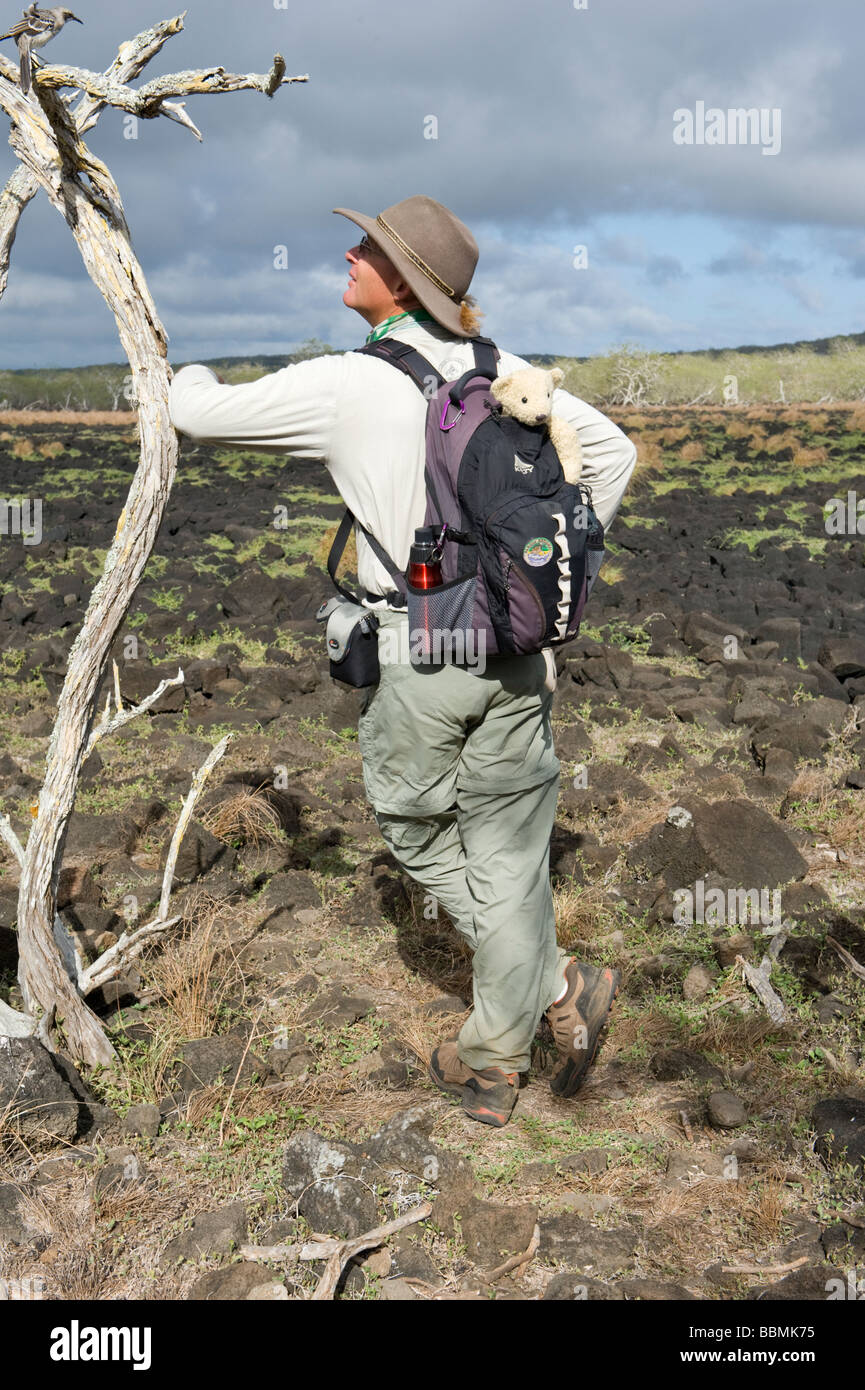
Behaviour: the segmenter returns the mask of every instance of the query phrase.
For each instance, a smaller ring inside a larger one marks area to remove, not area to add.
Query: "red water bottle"
[[[407,575],[408,583],[415,588],[425,590],[440,586],[443,581],[441,562],[441,552],[435,528],[416,528],[414,542],[411,547]]]
[[[434,528],[417,528],[411,549],[406,577],[408,585],[408,610],[411,641],[420,643],[417,653],[412,658],[413,664],[430,665],[433,659],[433,648],[437,638],[436,604],[432,592],[443,583],[441,560],[441,544],[444,532],[438,535]]]

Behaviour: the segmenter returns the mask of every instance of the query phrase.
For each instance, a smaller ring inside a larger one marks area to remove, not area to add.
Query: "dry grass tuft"
[[[797,433],[792,430],[786,430],[769,437],[763,446],[764,452],[773,457],[786,449],[790,449],[794,451],[799,448],[800,441]]]
[[[114,1290],[106,1287],[105,1270],[95,1243],[95,1209],[83,1176],[68,1183],[53,1183],[50,1188],[50,1203],[44,1189],[22,1193],[20,1209],[26,1223],[38,1237],[47,1237],[51,1245],[40,1263],[40,1272],[45,1279],[47,1296],[57,1299],[89,1301],[113,1296]]]
[[[690,434],[690,425],[680,425],[682,426],[669,427],[658,431],[656,436],[660,444],[665,447],[669,447],[680,442]]]
[[[266,845],[277,845],[284,842],[279,812],[261,793],[262,787],[252,788],[244,787],[235,794],[224,799],[201,815],[201,823],[216,837],[225,841],[241,840],[245,845],[251,845],[256,849]]]
[[[160,1036],[174,1032],[188,1039],[204,1038],[212,1035],[216,1028],[221,1010],[227,998],[243,988],[244,977],[230,943],[225,937],[221,917],[227,906],[200,887],[187,901],[183,914],[182,931],[161,949],[156,949],[146,962],[144,969],[148,983],[158,990],[172,1014],[176,1029],[160,1023]],[[233,904],[230,911],[235,915],[240,909]]]
[[[605,825],[606,832],[604,838],[606,843],[626,845],[641,838],[664,819],[668,811],[667,798],[659,795],[658,800],[625,802],[606,818]]]
[[[556,917],[558,942],[566,950],[572,949],[578,944],[586,944],[610,931],[609,904],[605,890],[599,884],[589,884],[584,886],[572,885],[557,886],[553,890],[554,908]]]
[[[817,464],[822,464],[828,461],[828,454],[825,447],[802,447],[794,450],[793,465],[799,467],[808,467]]]
[[[607,1061],[619,1054],[629,1052],[637,1044],[642,1044],[651,1051],[656,1051],[665,1044],[672,1045],[679,1042],[681,1036],[677,1026],[667,1014],[650,1004],[633,1013],[627,1013],[618,1007],[613,1014],[610,1033],[604,1048],[604,1056]],[[624,984],[627,989],[628,974],[626,970]]]
[[[725,431],[726,435],[730,438],[746,438],[750,436],[752,432],[751,427],[742,420],[731,418],[726,426]]]
[[[630,437],[638,449],[637,461],[629,488],[638,496],[651,491],[653,483],[658,480],[665,471],[666,465],[659,446],[653,441],[648,441],[643,437]]]
[[[425,1066],[429,1063],[432,1052],[444,1039],[453,1037],[461,1028],[469,1013],[454,1015],[430,1014],[423,1006],[414,1004],[395,1022],[394,1031],[399,1040],[409,1048]]]
[[[707,1016],[703,1028],[691,1036],[690,1045],[696,1049],[724,1056],[728,1063],[743,1063],[753,1059],[761,1043],[770,1035],[777,1040],[783,1035],[762,1010],[743,1015],[719,1017],[721,1009],[715,1008]],[[712,997],[713,1005],[720,1005],[722,1001],[734,1005],[751,1005],[754,998],[741,980],[740,968],[736,967],[729,970]]]
[[[695,462],[705,460],[705,446],[697,440],[686,442],[679,451],[679,455],[682,460],[688,462]]]
[[[856,792],[839,790],[837,786],[837,770],[830,768],[806,767],[798,773],[787,794],[787,804],[800,803],[798,809],[792,811],[791,820],[809,827],[824,837],[835,849],[856,854],[865,853],[865,827]]]
[[[777,1244],[781,1238],[786,1209],[783,1200],[783,1182],[770,1177],[766,1182],[759,1185],[750,1194],[744,1205],[742,1214],[746,1226],[754,1241],[755,1246],[771,1246]]]
[[[44,458],[55,458],[61,455],[65,452],[65,445],[60,441],[44,441],[37,446],[37,453]]]
[[[715,1257],[726,1262],[742,1240],[742,1218],[749,1201],[741,1181],[696,1175],[689,1183],[655,1190],[650,1207],[645,1213],[647,1227],[663,1235],[665,1266],[673,1262],[681,1268],[700,1274]],[[742,1254],[753,1258],[753,1244],[749,1240]],[[699,1231],[699,1240],[695,1241],[695,1233]]]
[[[26,436],[22,436],[14,441],[10,450],[12,457],[19,459],[26,459],[31,457],[34,452],[34,442]]]
[[[665,464],[662,450],[656,439],[643,434],[630,436],[637,450],[636,475],[649,471],[663,471]]]

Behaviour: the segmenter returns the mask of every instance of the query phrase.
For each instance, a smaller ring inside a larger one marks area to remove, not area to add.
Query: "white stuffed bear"
[[[491,393],[506,414],[529,426],[534,426],[546,423],[550,437],[558,455],[567,481],[576,484],[583,468],[581,450],[576,428],[568,422],[551,414],[553,392],[564,379],[564,372],[557,367],[551,370],[529,367],[495,379],[491,385]]]

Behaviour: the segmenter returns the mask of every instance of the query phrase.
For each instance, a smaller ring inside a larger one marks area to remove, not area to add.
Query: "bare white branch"
[[[231,739],[236,735],[229,731],[211,751],[201,768],[194,775],[192,785],[183,803],[177,826],[173,835],[166,862],[160,899],[158,918],[163,920],[167,915],[177,855],[196,801],[212,769],[223,755]]]
[[[354,1256],[366,1249],[375,1248],[395,1232],[430,1215],[433,1205],[429,1202],[423,1202],[394,1220],[353,1239],[344,1240],[331,1255],[312,1297],[312,1302],[332,1299],[344,1267]]]
[[[167,689],[184,684],[184,672],[180,667],[175,677],[163,679],[157,688],[138,705],[129,709],[123,710],[118,684],[116,688],[115,698],[118,704],[118,712],[113,717],[109,717],[110,705],[110,695],[100,723],[92,731],[84,752],[84,760],[89,756],[97,742],[124,725],[151,707]],[[115,676],[117,670],[115,663]]]
[[[185,102],[175,102],[165,99],[162,104],[161,114],[191,129],[199,141],[203,141],[203,137],[200,131],[185,111]]]
[[[114,945],[109,948],[92,964],[80,973],[78,983],[81,993],[85,996],[109,981],[117,978],[133,959],[140,955],[146,945],[180,921],[180,914],[164,920],[158,918],[132,931],[125,931]]]
[[[240,1254],[246,1260],[281,1263],[327,1259],[328,1263],[312,1296],[313,1301],[322,1301],[332,1298],[344,1266],[358,1253],[381,1245],[394,1233],[429,1216],[432,1210],[431,1202],[423,1202],[395,1219],[353,1239],[340,1239],[314,1234],[310,1241],[302,1244],[263,1246],[245,1244],[240,1247]],[[530,1257],[527,1252],[517,1259],[522,1262]]]
[[[9,847],[20,865],[23,866],[25,855],[25,851],[12,827],[9,816],[5,814],[0,817],[0,836]]]
[[[764,956],[759,969],[751,965],[740,956],[736,956],[736,962],[742,966],[744,978],[757,995],[773,1023],[782,1024],[787,1021],[787,1013],[784,1003],[769,982],[772,965],[772,961],[768,956]]]
[[[157,77],[135,90],[108,74],[69,66],[43,66],[34,72],[34,82],[42,88],[58,89],[72,87],[103,103],[126,111],[143,119],[150,119],[163,115],[162,104],[166,98],[242,90],[256,90],[271,97],[280,86],[308,82],[308,74],[291,77],[285,76],[285,59],[276,53],[271,71],[266,74],[229,74],[220,66],[195,71],[189,70]]]

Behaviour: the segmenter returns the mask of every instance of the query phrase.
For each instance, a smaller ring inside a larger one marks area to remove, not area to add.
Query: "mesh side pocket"
[[[407,583],[407,606],[412,665],[427,665],[448,662],[459,665],[465,662],[467,651],[475,651],[472,625],[477,577],[472,575],[426,590],[419,590]]]

